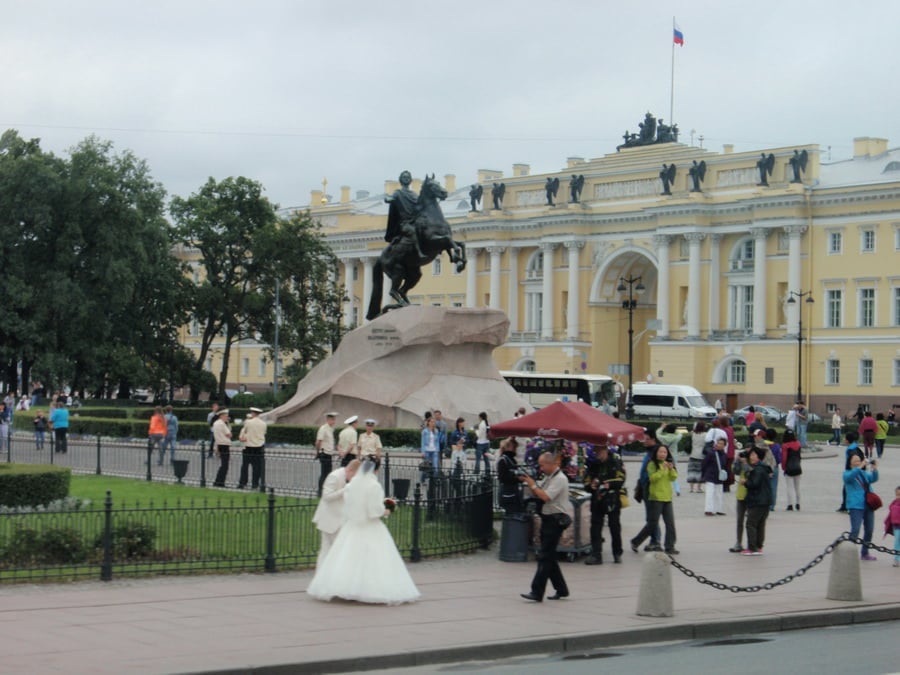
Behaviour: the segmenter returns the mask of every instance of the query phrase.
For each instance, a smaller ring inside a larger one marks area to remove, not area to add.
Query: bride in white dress
[[[415,601],[421,595],[413,582],[386,526],[381,519],[385,514],[384,493],[375,473],[376,465],[368,459],[346,488],[344,510],[345,521],[324,561],[318,568],[307,590],[308,594],[320,600],[328,601],[335,597],[367,603],[392,605]]]

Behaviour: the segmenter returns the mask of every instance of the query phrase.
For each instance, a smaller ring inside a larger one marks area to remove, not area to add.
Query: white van
[[[638,416],[658,418],[685,418],[710,419],[716,416],[716,411],[695,388],[684,385],[635,383],[633,387],[633,402],[634,414]]]

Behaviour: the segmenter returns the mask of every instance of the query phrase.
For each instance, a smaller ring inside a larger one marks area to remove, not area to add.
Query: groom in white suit
[[[325,560],[326,556],[344,521],[343,513],[344,493],[347,485],[360,467],[360,460],[353,460],[345,467],[341,467],[333,471],[327,476],[322,488],[322,495],[312,520],[321,533],[321,540],[320,549],[317,559],[317,568]]]

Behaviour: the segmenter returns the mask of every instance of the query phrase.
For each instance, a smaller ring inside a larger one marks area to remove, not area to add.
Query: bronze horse
[[[408,237],[403,237],[390,243],[383,250],[373,268],[373,286],[366,318],[371,320],[388,310],[410,305],[407,294],[422,278],[421,267],[431,262],[445,250],[451,262],[456,264],[457,273],[466,267],[465,245],[452,239],[450,228],[440,208],[439,201],[445,199],[449,193],[432,176],[425,176],[413,221],[419,241],[422,257],[416,252],[415,243]],[[392,280],[389,294],[397,303],[381,307],[384,274]]]

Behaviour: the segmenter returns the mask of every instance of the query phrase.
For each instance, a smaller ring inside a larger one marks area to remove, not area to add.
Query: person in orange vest
[[[167,431],[167,424],[161,407],[158,406],[154,408],[153,414],[150,419],[149,430],[148,432],[151,449],[155,448],[159,450],[159,456],[158,465],[163,465],[164,451],[162,447],[162,442],[166,435]]]

